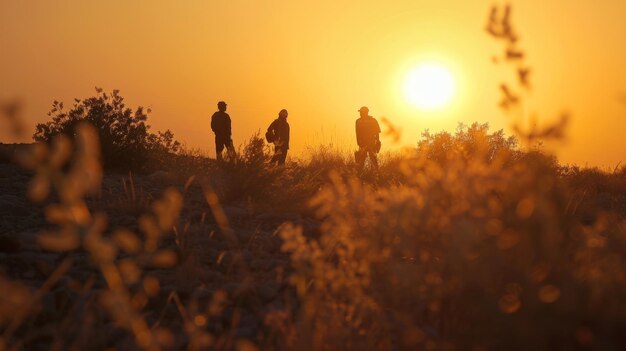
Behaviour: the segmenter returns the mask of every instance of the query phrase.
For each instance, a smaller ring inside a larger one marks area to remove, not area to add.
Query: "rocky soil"
[[[169,269],[145,269],[144,276],[157,278],[161,284],[158,293],[149,300],[144,317],[149,325],[165,326],[175,331],[172,336],[173,348],[184,348],[190,341],[184,330],[181,314],[173,298],[175,294],[186,307],[205,312],[218,291],[226,293],[227,303],[219,318],[210,318],[205,328],[215,335],[228,331],[229,335],[254,341],[268,333],[265,322],[272,313],[280,312],[293,313],[297,308],[295,293],[288,285],[289,259],[281,250],[281,240],[277,235],[277,230],[285,221],[302,225],[305,234],[313,236],[318,232],[319,222],[296,213],[256,212],[241,204],[221,204],[228,221],[228,227],[220,229],[199,185],[193,182],[187,189],[163,173],[139,176],[124,174],[106,174],[103,181],[101,195],[86,200],[93,213],[105,213],[108,223],[106,232],[108,236],[117,228],[126,228],[138,234],[138,217],[150,210],[153,200],[159,198],[168,187],[173,186],[184,194],[184,205],[177,226],[179,244],[173,231],[162,242],[162,246],[177,251],[179,264]],[[34,291],[40,288],[48,278],[65,259],[71,258],[71,266],[65,275],[42,296],[39,315],[28,322],[39,331],[31,336],[28,327],[24,332],[30,346],[47,349],[53,340],[108,347],[121,347],[132,341],[118,326],[105,316],[85,320],[94,297],[106,284],[86,252],[81,250],[64,253],[46,251],[39,246],[37,240],[38,234],[47,229],[54,229],[46,220],[44,212],[47,204],[34,204],[28,200],[26,194],[31,175],[11,163],[0,163],[0,275],[28,286]]]

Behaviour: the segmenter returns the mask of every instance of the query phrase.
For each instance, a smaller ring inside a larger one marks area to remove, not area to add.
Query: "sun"
[[[439,109],[447,105],[453,97],[455,92],[455,82],[451,73],[447,68],[435,63],[426,63],[417,67],[408,74],[406,78],[405,89],[405,94],[408,101],[420,109],[429,110]]]

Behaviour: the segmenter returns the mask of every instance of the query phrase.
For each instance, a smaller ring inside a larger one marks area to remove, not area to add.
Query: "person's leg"
[[[364,168],[366,156],[365,153],[365,151],[361,148],[355,152],[355,159],[357,167],[358,170],[362,170]]]
[[[280,157],[278,162],[280,166],[281,165],[284,165],[285,163],[288,151],[288,149],[286,148],[282,148]]]
[[[277,164],[279,163],[281,150],[278,146],[275,146],[274,149],[274,154],[271,160],[270,159],[270,163]]]
[[[231,159],[235,157],[236,156],[236,152],[234,147],[232,139],[229,139],[226,148],[227,146],[227,151],[229,156]]]
[[[219,161],[223,160],[222,159],[222,154],[224,147],[225,146],[223,141],[220,137],[216,136],[215,138],[216,150],[216,159]]]
[[[378,165],[377,154],[373,151],[370,150],[368,153],[369,153],[370,160],[373,168],[376,169],[378,169]]]

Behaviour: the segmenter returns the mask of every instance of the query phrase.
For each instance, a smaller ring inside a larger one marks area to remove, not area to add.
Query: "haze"
[[[220,99],[228,102],[233,124],[234,144],[240,145],[258,130],[263,133],[282,107],[289,110],[294,154],[302,153],[308,146],[331,143],[342,149],[354,148],[353,128],[359,106],[368,105],[374,117],[386,116],[403,130],[403,145],[414,145],[423,130],[453,130],[458,123],[489,122],[493,129],[508,128],[511,121],[497,107],[500,81],[508,78],[506,67],[493,65],[491,58],[501,47],[483,31],[491,1],[481,0],[442,1],[438,0],[343,1],[323,0],[307,3],[292,1],[18,1],[0,0],[0,98],[19,98],[24,104],[24,114],[30,130],[44,120],[53,100],[64,101],[69,106],[74,99],[93,95],[95,85],[108,90],[119,89],[129,105],[151,107],[150,123],[154,130],[170,129],[186,145],[214,154],[209,119]],[[528,63],[533,67],[533,89],[527,109],[538,113],[542,122],[549,123],[564,109],[572,114],[567,140],[557,150],[561,162],[612,168],[626,156],[626,70],[623,63],[626,58],[626,2],[622,0],[586,1],[551,1],[528,0],[513,2],[513,23],[521,35],[520,45],[528,54]],[[446,108],[428,112],[418,110],[404,98],[404,80],[412,68],[424,61],[438,61],[452,71],[457,85],[456,96]],[[18,140],[0,130],[1,142],[29,141],[28,137]]]

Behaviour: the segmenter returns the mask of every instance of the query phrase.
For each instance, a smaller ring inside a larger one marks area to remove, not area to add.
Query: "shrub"
[[[232,200],[262,201],[266,202],[278,191],[280,186],[279,178],[284,171],[285,167],[278,167],[270,163],[272,155],[263,138],[257,133],[253,135],[236,156],[226,162],[221,163],[220,172],[223,182],[217,186],[225,187],[224,198]]]
[[[430,160],[436,161],[440,163],[446,163],[450,157],[455,157],[459,156],[465,159],[474,158],[478,157],[490,162],[499,157],[517,153],[517,140],[512,136],[505,136],[503,130],[499,130],[489,134],[489,127],[488,123],[478,123],[474,122],[470,127],[460,123],[454,135],[446,131],[432,134],[427,130],[422,133],[422,137],[418,142],[418,152],[422,153]]]
[[[143,107],[138,107],[134,110],[126,106],[123,97],[119,94],[119,90],[115,90],[110,94],[105,93],[102,89],[96,88],[96,96],[81,100],[76,98],[74,104],[69,111],[65,111],[63,102],[54,101],[52,108],[48,114],[53,120],[38,124],[33,137],[35,141],[50,142],[56,135],[63,134],[72,138],[76,132],[76,126],[82,122],[87,122],[95,127],[98,133],[101,144],[101,155],[104,166],[109,168],[138,170],[142,168],[148,160],[153,159],[157,164],[164,164],[168,155],[177,152],[181,146],[170,131],[154,133],[149,132],[150,127],[147,123],[149,110],[144,112]]]
[[[469,157],[457,147],[463,143],[452,134],[443,164],[424,153],[412,152],[383,156],[379,172],[359,173],[347,155],[324,149],[280,167],[267,163],[272,153],[256,134],[233,161],[208,163],[202,154],[192,150],[175,156],[168,169],[183,165],[222,180],[234,199],[249,199],[273,206],[309,204],[320,223],[306,219],[281,227],[282,251],[290,255],[291,264],[268,271],[251,262],[257,258],[284,260],[273,234],[264,230],[252,233],[249,226],[268,226],[261,220],[242,220],[230,228],[217,199],[210,200],[211,216],[196,191],[184,186],[188,202],[171,187],[129,230],[107,226],[104,213],[94,210],[84,198],[96,195],[103,184],[95,129],[78,126],[74,149],[67,137],[57,137],[51,145],[37,144],[23,164],[36,173],[28,192],[33,200],[49,201],[45,213],[49,228],[37,238],[42,250],[64,252],[58,267],[38,292],[18,269],[0,277],[0,291],[9,298],[0,300],[2,343],[36,350],[54,343],[61,347],[139,349],[209,348],[225,349],[250,327],[239,320],[264,320],[250,341],[263,349],[357,350],[470,349],[547,349],[624,348],[626,342],[620,333],[626,324],[626,315],[621,298],[626,292],[626,227],[623,218],[604,209],[585,225],[578,220],[577,201],[569,186],[600,195],[608,192],[623,205],[624,169],[609,173],[555,167],[554,159],[537,152],[505,153],[497,158]],[[268,281],[275,281],[280,291],[263,303],[260,299]],[[226,233],[249,240],[224,244]],[[109,218],[129,213],[109,212]]]
[[[571,208],[571,193],[549,158],[534,152],[499,162],[489,162],[489,158],[468,158],[451,146],[448,154],[441,154],[446,166],[425,157],[404,160],[405,181],[399,185],[374,187],[357,179],[337,175],[310,201],[322,222],[320,237],[306,237],[298,227],[286,227],[281,233],[284,251],[290,253],[295,272],[290,279],[302,302],[300,318],[296,323],[301,343],[315,349],[408,349],[479,349],[494,350],[517,349],[552,349],[555,345],[567,349],[601,345],[620,350],[626,341],[617,331],[626,326],[626,316],[620,300],[626,290],[623,267],[626,262],[624,222],[612,216],[601,217],[591,226],[582,226]],[[457,145],[456,138],[451,136],[449,145]]]

